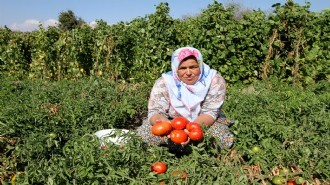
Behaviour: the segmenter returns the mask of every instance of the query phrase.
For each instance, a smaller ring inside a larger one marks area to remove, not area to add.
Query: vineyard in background
[[[112,25],[108,25],[100,19],[95,29],[85,25],[69,31],[63,31],[55,27],[51,27],[45,30],[40,25],[40,30],[27,33],[13,32],[5,28],[0,29],[0,70],[1,74],[35,79],[39,78],[52,80],[75,79],[93,75],[102,76],[115,81],[132,82],[153,82],[160,74],[170,69],[170,62],[171,54],[176,48],[188,45],[201,49],[205,62],[222,74],[230,84],[238,82],[250,83],[255,80],[264,79],[270,76],[276,76],[285,81],[296,83],[308,84],[317,82],[321,80],[329,80],[330,62],[330,11],[311,12],[308,4],[301,6],[289,1],[284,5],[275,5],[275,13],[267,15],[261,10],[246,13],[242,18],[235,16],[235,6],[225,8],[222,4],[215,2],[209,6],[198,15],[184,19],[174,19],[169,16],[169,8],[167,3],[161,3],[156,8],[156,12],[145,17],[138,17],[129,22],[122,22]]]
[[[261,11],[248,12],[241,17],[235,14],[235,7],[226,7],[216,1],[198,15],[181,19],[170,18],[168,3],[162,3],[157,6],[155,13],[109,26],[100,19],[95,29],[85,25],[69,31],[64,31],[54,27],[26,33],[14,32],[6,28],[0,28],[0,184],[155,184],[175,184],[179,185],[202,184],[273,184],[276,176],[287,180],[302,177],[306,185],[330,184],[330,141],[330,84],[330,11],[314,12],[309,11],[309,4],[303,7],[289,1],[284,5],[274,5],[275,13],[268,15]],[[235,136],[233,149],[216,150],[209,135],[196,145],[191,145],[191,154],[177,157],[165,147],[147,146],[133,134],[126,145],[119,146],[108,143],[106,149],[101,149],[100,144],[94,133],[99,130],[113,128],[134,130],[147,115],[147,100],[154,81],[163,72],[170,70],[171,53],[180,46],[191,45],[201,50],[205,62],[224,76],[228,83],[227,98],[222,108],[224,113],[236,122],[229,128]],[[167,173],[157,175],[149,170],[154,161],[163,161],[168,165]],[[172,174],[178,170],[187,172],[187,177],[183,178]],[[289,173],[281,174],[283,168],[288,168]]]

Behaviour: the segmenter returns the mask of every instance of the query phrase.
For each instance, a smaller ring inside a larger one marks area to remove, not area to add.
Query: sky
[[[27,31],[31,31],[38,28],[38,25],[41,24],[45,27],[57,25],[58,21],[58,17],[61,12],[65,12],[69,10],[73,11],[75,15],[91,25],[95,24],[95,21],[101,19],[109,24],[115,24],[121,21],[130,21],[135,18],[142,17],[155,13],[157,5],[158,5],[162,2],[168,2],[170,9],[170,16],[173,18],[181,18],[187,16],[191,16],[199,14],[203,9],[207,9],[208,5],[213,3],[213,0],[92,0],[11,0],[0,0],[0,27],[6,26],[12,30]],[[216,1],[225,5],[231,3],[238,3],[244,8],[248,8],[254,10],[260,9],[268,12],[272,10],[272,5],[276,3],[284,4],[287,0],[218,0]],[[310,10],[319,12],[325,9],[330,9],[330,0],[295,0],[293,1],[301,5],[305,5],[307,1],[311,3],[311,7]]]

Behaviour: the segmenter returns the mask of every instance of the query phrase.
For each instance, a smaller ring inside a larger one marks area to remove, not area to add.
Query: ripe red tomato
[[[105,145],[101,145],[101,149],[106,149],[108,147]]]
[[[154,162],[151,167],[151,171],[156,172],[158,174],[159,174],[163,173],[167,171],[167,165],[165,163],[161,162]]]
[[[186,142],[188,140],[188,136],[186,132],[183,130],[172,130],[170,134],[170,138],[173,142],[177,144],[181,144],[182,142]]]
[[[287,183],[287,185],[297,185],[295,181],[293,180],[288,180]]]
[[[188,135],[191,140],[195,141],[199,141],[203,139],[203,133],[201,129],[195,129],[191,131],[190,131]]]
[[[201,129],[201,127],[198,123],[190,122],[188,124],[187,122],[186,129],[189,131],[191,131],[195,129]]]
[[[57,134],[53,132],[49,133],[48,135],[51,139],[55,139],[57,136]]]
[[[186,124],[189,122],[186,118],[182,117],[175,117],[171,122],[172,127],[177,130],[181,130],[185,128],[186,128]]]
[[[182,179],[187,178],[187,172],[178,170],[176,170],[172,172],[172,176],[182,178]]]
[[[158,122],[153,125],[151,129],[152,129],[152,133],[157,136],[162,136],[167,135],[171,132],[172,128],[171,124],[168,122],[164,121],[162,122]]]

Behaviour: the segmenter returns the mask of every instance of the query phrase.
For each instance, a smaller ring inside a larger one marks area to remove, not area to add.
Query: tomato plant
[[[181,130],[185,128],[186,128],[187,123],[189,122],[186,118],[182,117],[174,117],[176,118],[172,119],[171,124],[174,129]]]
[[[195,129],[201,129],[201,126],[197,123],[193,122],[189,122],[188,124],[187,122],[186,129],[189,131],[191,131]]]
[[[195,129],[191,131],[190,131],[188,135],[191,140],[196,141],[201,141],[203,138],[203,133],[201,129]]]
[[[163,162],[154,162],[151,167],[151,171],[156,172],[158,174],[165,173],[167,170],[167,165]]]
[[[13,175],[13,177],[11,179],[11,183],[14,185],[15,183],[16,178],[17,174]]]
[[[172,127],[170,123],[165,121],[161,122],[158,122],[153,125],[151,129],[152,129],[152,133],[155,135],[159,136],[163,136],[169,134],[172,129]]]
[[[48,134],[49,138],[54,139],[57,137],[57,134],[53,132],[52,132]]]
[[[286,181],[284,177],[278,176],[274,176],[272,179],[272,183],[276,185],[281,185],[285,183]]]
[[[101,149],[106,149],[108,147],[105,145],[101,145]]]
[[[172,172],[172,176],[179,178],[183,178],[181,179],[187,178],[187,174],[188,176],[187,172],[179,170],[175,170]]]
[[[285,167],[283,167],[279,169],[279,174],[282,175],[286,175],[290,173],[290,169]]]
[[[288,180],[287,183],[287,185],[297,185],[295,181],[296,180]]]
[[[251,149],[252,152],[255,153],[259,153],[261,151],[260,147],[256,146],[253,146]]]
[[[299,177],[295,179],[295,183],[299,185],[304,183],[305,181],[303,177]]]
[[[174,143],[179,144],[188,140],[188,134],[183,130],[172,130],[170,134],[170,138]]]

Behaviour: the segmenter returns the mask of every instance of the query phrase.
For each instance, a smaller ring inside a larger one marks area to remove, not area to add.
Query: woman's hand
[[[153,125],[158,122],[167,121],[165,122],[170,122],[170,120],[164,116],[160,114],[154,114],[154,115],[150,117],[149,121],[151,124],[152,125]]]
[[[189,136],[186,142],[182,142],[181,145],[184,146],[188,145],[190,143],[190,139]],[[186,135],[189,135],[189,131],[186,129],[183,130],[188,134]]]
[[[204,114],[202,114],[198,116],[193,122],[198,123],[201,125],[211,126],[214,122],[215,121],[210,115]]]
[[[187,141],[180,143],[182,146],[185,146],[189,144],[190,142],[190,138],[188,137]],[[186,129],[183,130],[187,133],[188,136],[189,132],[187,129]],[[170,139],[171,139],[170,134],[169,134],[166,136]]]

